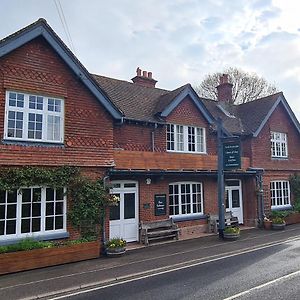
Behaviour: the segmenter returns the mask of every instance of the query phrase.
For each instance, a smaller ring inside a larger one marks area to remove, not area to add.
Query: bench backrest
[[[219,219],[219,215],[210,215],[209,218],[210,221],[218,221]],[[229,212],[225,212],[225,220],[228,219],[232,218],[232,213],[230,210]]]
[[[173,224],[174,224],[172,219],[169,219],[165,220],[161,220],[150,222],[141,222],[141,228],[144,229],[153,229],[162,228],[164,227],[169,228],[173,226]]]

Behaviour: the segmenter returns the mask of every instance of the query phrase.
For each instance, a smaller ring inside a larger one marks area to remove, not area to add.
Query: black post
[[[219,219],[219,238],[224,238],[225,218],[224,196],[225,192],[224,185],[224,177],[223,156],[223,144],[222,139],[223,135],[222,128],[222,121],[219,117],[217,120],[217,129],[218,151],[218,197]]]

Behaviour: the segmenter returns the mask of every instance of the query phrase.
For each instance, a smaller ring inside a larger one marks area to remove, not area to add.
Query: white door
[[[231,211],[233,216],[237,217],[241,225],[243,222],[243,211],[242,194],[241,181],[239,180],[226,180],[225,183],[225,201],[226,211]]]
[[[120,199],[119,205],[110,207],[109,238],[124,238],[127,242],[138,241],[138,183],[129,181],[120,181],[118,182],[112,182],[113,186],[110,192],[115,195]]]

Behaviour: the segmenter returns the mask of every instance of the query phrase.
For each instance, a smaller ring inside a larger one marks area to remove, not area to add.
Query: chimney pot
[[[133,83],[141,86],[155,88],[155,86],[157,82],[152,76],[152,72],[142,71],[139,67],[136,69],[136,73],[137,75],[133,78],[132,79]]]

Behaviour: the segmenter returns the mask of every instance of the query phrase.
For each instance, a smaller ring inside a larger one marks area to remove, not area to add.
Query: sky
[[[0,0],[0,39],[32,23],[40,18],[45,18],[50,26],[72,50],[89,72],[128,81],[135,76],[137,67],[153,73],[153,78],[157,80],[157,87],[172,90],[187,83],[197,86],[207,74],[221,72],[228,67],[236,67],[248,72],[254,72],[276,86],[284,95],[300,121],[300,1],[291,0],[123,0]],[[63,24],[62,20],[66,21],[68,32]],[[60,6],[63,12],[59,14]]]

